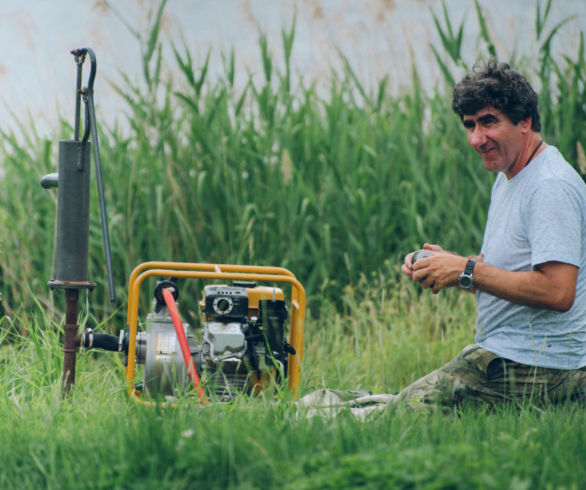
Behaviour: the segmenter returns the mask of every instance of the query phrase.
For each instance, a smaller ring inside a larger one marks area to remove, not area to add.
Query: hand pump
[[[50,289],[65,289],[66,315],[64,329],[64,365],[62,383],[62,396],[67,395],[75,381],[75,371],[76,355],[79,342],[77,317],[79,289],[91,290],[97,285],[87,279],[89,247],[90,175],[91,162],[89,137],[91,132],[101,215],[103,240],[107,267],[110,301],[115,302],[111,255],[107,217],[101,169],[101,165],[93,97],[93,88],[96,71],[96,58],[92,48],[82,48],[71,51],[77,65],[76,93],[74,139],[59,141],[59,162],[58,173],[44,176],[40,182],[43,188],[58,187],[57,220],[57,267],[56,278],[48,283]],[[90,59],[90,73],[87,86],[81,87],[82,67],[87,54]],[[82,98],[85,105],[85,120],[83,137],[80,141],[80,108]]]

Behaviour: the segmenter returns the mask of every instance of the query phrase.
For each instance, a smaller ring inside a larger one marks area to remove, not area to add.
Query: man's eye
[[[497,118],[491,117],[483,120],[482,123],[485,126],[491,126],[497,123],[499,121],[496,119]]]

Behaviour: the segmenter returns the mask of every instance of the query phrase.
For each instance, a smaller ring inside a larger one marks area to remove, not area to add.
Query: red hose
[[[187,339],[178,311],[177,307],[170,288],[167,288],[162,291],[164,299],[171,317],[181,349],[187,370],[191,378],[196,391],[200,400],[204,400],[204,394],[191,354],[188,344]]]

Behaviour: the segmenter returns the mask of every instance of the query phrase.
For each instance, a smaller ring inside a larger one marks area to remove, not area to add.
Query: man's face
[[[527,120],[516,125],[501,111],[488,106],[472,115],[464,115],[463,123],[467,130],[469,143],[480,155],[486,169],[492,172],[504,172],[510,178],[520,171],[524,162],[519,162],[519,157],[523,149],[523,136],[526,132]]]

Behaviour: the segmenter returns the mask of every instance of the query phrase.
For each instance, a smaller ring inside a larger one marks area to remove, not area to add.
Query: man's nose
[[[477,125],[469,131],[468,136],[470,145],[474,148],[478,148],[485,144],[486,140],[486,136],[483,129]]]

